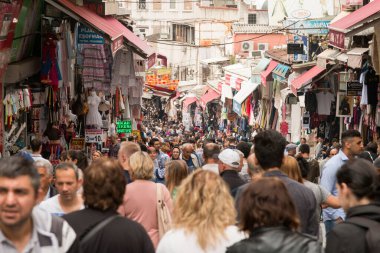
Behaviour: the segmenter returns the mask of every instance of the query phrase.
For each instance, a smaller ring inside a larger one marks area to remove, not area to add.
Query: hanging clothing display
[[[49,36],[45,39],[44,44],[42,48],[42,54],[41,77],[41,83],[50,85],[52,86],[54,91],[58,90],[59,81],[62,80],[57,60],[57,51],[56,44],[57,42],[53,35]]]
[[[88,112],[86,116],[86,125],[90,125],[95,127],[97,128],[101,128],[103,124],[101,115],[98,110],[99,105],[101,101],[101,98],[97,96],[95,91],[92,91],[90,95],[87,99],[88,108]]]
[[[332,93],[328,92],[320,92],[316,94],[317,102],[317,113],[320,115],[330,115],[331,109],[331,104],[334,100],[335,102],[335,97]]]

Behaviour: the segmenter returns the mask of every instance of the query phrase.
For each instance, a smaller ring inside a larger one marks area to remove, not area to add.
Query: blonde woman
[[[139,223],[144,227],[151,239],[156,249],[159,241],[158,219],[157,212],[157,186],[162,188],[161,189],[164,201],[170,212],[172,211],[172,202],[169,191],[167,189],[164,184],[157,184],[152,181],[153,173],[153,162],[149,155],[145,152],[140,151],[133,154],[130,158],[130,167],[129,171],[133,182],[127,186],[122,205],[118,210],[120,214]]]
[[[185,179],[179,188],[176,199],[173,214],[173,229],[167,232],[161,240],[157,249],[157,253],[170,253],[175,252],[188,253],[201,252],[210,253],[225,252],[226,248],[245,237],[243,233],[234,225],[236,221],[236,213],[233,200],[230,194],[228,187],[220,176],[213,172],[202,170],[197,170]]]
[[[165,165],[166,173],[165,177],[166,185],[170,193],[173,200],[175,199],[178,191],[178,188],[181,183],[188,175],[188,167],[185,161],[181,160],[174,160],[170,161]]]
[[[302,184],[303,182],[299,165],[297,159],[291,156],[285,156],[282,164],[280,170],[286,174],[290,178]]]

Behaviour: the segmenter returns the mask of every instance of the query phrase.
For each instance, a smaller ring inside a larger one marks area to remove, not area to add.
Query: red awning
[[[239,91],[241,89],[241,85],[244,80],[238,77],[234,76],[230,74],[226,74],[225,77],[225,84]]]
[[[298,77],[291,81],[292,89],[298,90],[296,89],[298,89],[307,82],[325,70],[325,69],[318,66],[314,66],[314,67],[310,69]]]
[[[371,2],[355,11],[344,17],[332,23],[328,26],[329,30],[329,44],[334,46],[340,48],[344,49],[344,40],[345,36],[351,36],[361,31],[362,30],[374,25],[376,22],[380,21],[380,0],[375,0]]]
[[[221,95],[217,92],[212,89],[209,89],[207,93],[202,96],[200,100],[201,100],[200,103],[203,108],[205,108],[207,104],[208,103],[215,99],[219,98]]]
[[[182,95],[177,91],[175,95],[172,99],[173,100],[179,99],[178,98]]]
[[[270,74],[275,68],[278,64],[278,62],[271,60],[266,70],[262,72],[261,73],[261,80],[263,85],[266,86],[266,80],[267,78]]]
[[[197,101],[197,98],[195,97],[190,97],[186,98],[183,102],[183,108],[187,109],[188,107],[188,106]]]
[[[140,54],[147,56],[152,55],[152,49],[148,45],[122,24],[114,18],[110,17],[105,18],[99,15],[83,6],[76,5],[68,0],[45,0],[46,2],[60,10],[74,19],[89,26],[97,31],[106,35],[112,43],[111,46],[113,52],[115,52],[123,46],[123,42],[124,38],[133,45],[130,45]]]
[[[148,56],[149,56],[154,53],[152,48],[144,41],[142,40],[136,35],[121,23],[116,19],[112,17],[106,17],[105,19],[116,28],[121,31],[125,39],[130,42],[132,47],[135,47]]]

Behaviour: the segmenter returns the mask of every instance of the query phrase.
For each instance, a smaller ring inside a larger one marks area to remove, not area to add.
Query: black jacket
[[[357,217],[361,217],[366,218],[380,222],[380,203],[375,203],[367,205],[353,207],[348,210],[346,217],[346,222],[336,225],[331,232],[328,233],[327,237],[326,248],[325,253],[356,253],[358,252],[363,253],[369,252],[365,237],[367,230],[354,224],[349,223],[350,218]],[[380,235],[380,231],[378,231],[379,237]]]
[[[321,245],[317,240],[312,237],[292,231],[284,227],[274,227],[270,228],[264,228],[258,229],[248,238],[236,243],[227,249],[226,253],[321,253],[322,249]]]
[[[245,183],[241,178],[236,170],[225,170],[220,174],[224,181],[226,182],[230,189],[231,194],[234,198],[236,195],[236,193],[239,187],[245,184]]]

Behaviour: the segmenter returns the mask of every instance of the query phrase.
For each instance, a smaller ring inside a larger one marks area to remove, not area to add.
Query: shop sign
[[[345,0],[343,1],[345,2],[340,4],[347,5],[358,5],[362,6],[363,4],[363,0]]]
[[[311,16],[311,12],[309,10],[303,9],[297,9],[293,11],[292,10],[291,15],[292,17],[298,19],[305,19]]]
[[[241,116],[241,108],[242,108],[241,104],[237,102],[234,100],[233,101],[233,111],[240,116]]]
[[[338,48],[343,49],[344,49],[345,34],[344,33],[333,30],[330,30],[329,33],[329,44]]]
[[[78,29],[77,42],[79,44],[104,44],[104,38],[95,32],[90,28],[82,24],[80,24]]]
[[[103,138],[103,130],[101,129],[85,129],[85,139],[86,143],[102,143],[104,141]]]
[[[361,96],[362,94],[362,87],[363,89],[362,83],[361,83],[358,81],[349,81],[351,82],[347,82],[347,96]]]
[[[295,31],[297,34],[306,35],[310,35],[327,34],[328,32],[328,25],[330,24],[330,20],[306,20],[298,21],[287,19],[289,20],[285,20],[284,25],[286,27],[290,29],[300,29]]]
[[[303,44],[303,52],[301,53],[295,53],[294,56],[294,61],[298,61],[307,62],[309,58],[308,53],[309,52],[308,37],[306,36],[294,36],[294,42],[297,43]]]
[[[70,142],[70,150],[80,150],[80,151],[85,149],[85,138],[72,138]]]
[[[137,141],[141,141],[141,134],[139,130],[132,130],[132,134],[135,138],[136,136]]]
[[[117,133],[132,133],[132,124],[131,120],[124,120],[122,121],[117,121],[116,123]]]
[[[287,54],[302,54],[303,52],[303,44],[295,43],[288,43],[287,46]]]

